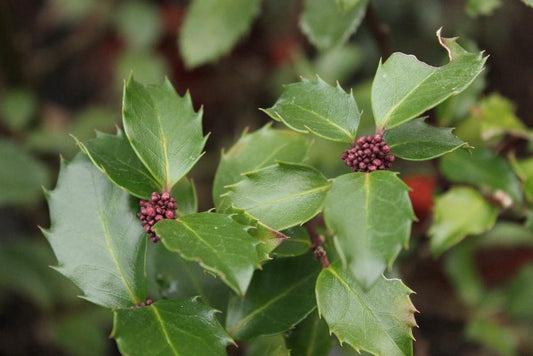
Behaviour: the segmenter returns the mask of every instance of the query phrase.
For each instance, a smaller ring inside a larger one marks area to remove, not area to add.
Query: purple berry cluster
[[[175,218],[175,211],[177,208],[177,204],[174,198],[167,192],[160,194],[156,192],[153,192],[149,201],[141,199],[140,202],[140,211],[137,215],[141,221],[144,229],[148,234],[152,242],[156,242],[160,240],[153,230],[153,226],[157,222],[163,219],[171,219]]]
[[[341,158],[347,166],[350,166],[353,172],[372,172],[378,170],[384,170],[390,168],[395,158],[390,152],[390,148],[379,133],[374,136],[364,136],[359,138],[351,148],[342,153]]]

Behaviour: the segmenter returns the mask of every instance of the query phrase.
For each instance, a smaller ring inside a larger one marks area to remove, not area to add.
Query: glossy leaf
[[[244,173],[244,179],[238,183],[227,187],[228,191],[227,196],[236,207],[241,208],[268,226],[278,231],[305,223],[320,212],[328,189],[330,184],[320,172],[309,166],[280,162],[278,164],[255,171]]]
[[[471,188],[463,187],[455,187],[444,194],[436,198],[434,208],[434,215],[433,224],[429,230],[429,234],[431,239],[430,244],[431,249],[434,255],[439,255],[471,234],[479,234],[491,228],[494,224],[498,214],[498,210],[483,199],[483,198],[478,192]]]
[[[522,201],[522,197],[519,182],[506,160],[496,155],[492,150],[483,148],[476,148],[469,152],[462,150],[457,151],[443,157],[440,162],[440,169],[445,177],[455,183],[469,183],[477,186],[487,191],[492,194],[500,190],[510,197],[514,202],[518,202]]]
[[[238,41],[249,29],[253,20],[259,11],[260,0],[227,0],[223,1],[213,0],[194,0],[189,8],[180,32],[179,41],[181,53],[187,67],[192,68],[211,62],[223,55],[227,54]]]
[[[293,355],[320,356],[328,356],[333,344],[332,336],[330,336],[328,327],[325,321],[319,317],[318,312],[313,312],[292,331],[290,333],[287,338],[287,343]]]
[[[84,298],[96,304],[110,308],[126,308],[146,300],[145,252],[147,239],[132,207],[128,194],[111,183],[81,152],[70,162],[63,161],[55,190],[46,193],[50,212],[51,228],[42,231],[50,243],[58,260],[57,270],[72,280],[84,293]]]
[[[194,112],[190,95],[188,93],[182,98],[176,93],[170,82],[166,80],[164,84],[157,86],[144,86],[130,77],[124,88],[123,121],[125,132],[135,152],[158,183],[167,190],[171,189],[192,167],[199,160],[207,137],[203,137],[201,124],[202,110]]]
[[[413,351],[412,342],[413,338],[411,328],[417,325],[414,316],[415,309],[409,298],[412,291],[399,280],[380,277],[370,290],[366,291],[358,283],[349,271],[343,270],[341,262],[337,261],[321,272],[318,278],[316,286],[316,295],[319,313],[326,321],[331,332],[335,334],[341,343],[346,342],[358,351],[363,350],[375,355],[403,355],[412,355]]]
[[[301,82],[293,83],[285,86],[282,94],[273,107],[261,110],[274,120],[282,122],[293,130],[303,133],[311,133],[325,139],[341,142],[354,142],[360,119],[360,113],[352,94],[344,91],[339,84],[335,87],[331,86],[318,77],[312,80],[302,78]]]
[[[78,144],[83,152],[86,153],[93,162],[108,178],[112,182],[129,193],[141,199],[149,199],[153,192],[161,192],[162,188],[154,179],[150,173],[139,159],[133,150],[127,138],[120,130],[116,135],[111,135],[103,133],[98,133],[97,138],[87,141],[83,143],[78,141]]]
[[[352,34],[357,30],[365,14],[368,0],[305,0],[305,7],[300,24],[302,30],[307,36],[310,42],[314,44],[319,50],[325,50],[342,44],[347,41]]]
[[[193,181],[183,177],[173,188],[171,192],[171,196],[174,197],[178,205],[177,212],[178,216],[196,213],[198,210],[198,204],[196,190],[195,186]]]
[[[308,150],[311,142],[304,136],[289,130],[278,130],[271,128],[271,125],[265,125],[264,127],[250,134],[244,133],[238,141],[229,149],[227,153],[222,153],[221,160],[216,172],[213,185],[213,199],[218,210],[222,207],[220,195],[225,192],[225,186],[239,182],[242,178],[242,173],[252,171],[272,165],[278,161],[300,163],[305,159]]]
[[[424,123],[425,118],[419,118],[392,129],[385,133],[384,138],[391,149],[391,153],[403,159],[417,161],[432,159],[453,151],[461,147],[465,147],[468,145],[451,133],[453,129],[436,127]]]
[[[391,266],[403,246],[407,246],[411,228],[411,221],[415,218],[408,194],[408,187],[391,171],[377,171],[372,173],[349,173],[336,178],[327,196],[324,208],[324,217],[328,228],[333,232],[335,245],[344,267],[350,271],[364,288],[370,288],[380,277],[387,266]]]
[[[297,226],[283,231],[283,233],[289,237],[289,238],[279,245],[272,253],[275,257],[292,257],[302,255],[306,253],[310,250],[311,246],[310,236],[305,227]]]
[[[157,223],[154,227],[155,232],[161,239],[166,248],[179,253],[184,259],[197,262],[205,269],[221,277],[223,281],[239,295],[243,295],[248,287],[254,270],[259,267],[261,261],[255,248],[260,242],[247,233],[247,227],[234,221],[230,215],[205,212],[183,216],[176,220],[163,220]]]
[[[246,342],[246,345],[243,356],[290,356],[291,352],[285,344],[285,341],[282,335],[277,335],[273,336],[262,336],[258,337]]]
[[[436,34],[441,45],[448,51],[450,62],[442,67],[434,67],[421,62],[414,56],[401,53],[393,53],[384,64],[380,63],[375,76],[372,88],[372,106],[376,124],[380,128],[392,128],[400,125],[418,116],[453,95],[458,94],[468,87],[483,69],[486,58],[480,53],[469,53],[456,43],[456,38],[442,38],[439,30]]]
[[[120,352],[125,355],[193,355],[204,356],[226,355],[225,347],[233,342],[215,318],[215,310],[200,303],[194,299],[162,300],[154,303],[149,306],[130,309],[116,309],[112,337],[116,340]]]
[[[237,340],[245,340],[261,335],[272,335],[284,332],[298,323],[316,307],[315,300],[313,293],[315,282],[321,266],[311,255],[307,254],[296,258],[274,260],[266,264],[262,270],[256,272],[244,299],[234,295],[230,300],[227,316],[226,327],[231,336]]]

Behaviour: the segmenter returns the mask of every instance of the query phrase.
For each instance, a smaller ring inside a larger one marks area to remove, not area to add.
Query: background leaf
[[[368,1],[364,0],[306,0],[304,11],[302,15],[300,25],[302,30],[306,35],[311,43],[321,50],[325,50],[342,44],[347,41],[352,34],[357,30],[365,14]]]
[[[255,273],[245,298],[243,299],[237,296],[230,298],[226,323],[226,327],[232,337],[238,340],[245,340],[261,335],[272,335],[284,332],[298,323],[316,307],[313,295],[314,285],[321,266],[309,253],[300,257],[284,259],[276,259],[266,264],[262,270]]]
[[[368,288],[377,281],[387,266],[392,264],[403,246],[407,246],[410,234],[411,225],[414,215],[408,194],[408,187],[391,171],[377,171],[372,173],[349,173],[336,178],[327,196],[324,208],[324,217],[328,228],[333,232],[335,245],[344,265],[355,277],[364,288]]]
[[[116,309],[112,337],[116,339],[121,354],[132,355],[192,355],[205,356],[226,355],[225,347],[233,342],[214,317],[215,310],[200,303],[194,299],[162,300],[154,303],[149,306],[130,309]]]
[[[432,159],[453,151],[461,147],[468,145],[451,133],[453,129],[436,127],[424,123],[425,118],[419,118],[387,131],[384,136],[384,139],[391,148],[391,153],[403,159],[417,161]]]
[[[26,89],[12,89],[4,92],[0,100],[0,113],[1,121],[5,123],[7,127],[14,131],[18,131],[27,127],[37,110],[37,100],[32,92]]]
[[[328,327],[325,321],[319,317],[318,313],[314,311],[305,318],[301,323],[297,325],[295,329],[289,332],[287,339],[287,344],[293,355],[320,356],[328,356],[334,342],[330,336]]]
[[[244,174],[244,179],[238,183],[228,187],[227,197],[236,207],[241,208],[268,226],[278,231],[304,223],[320,212],[326,193],[329,188],[329,182],[320,172],[309,166],[281,162],[275,165]]]
[[[160,186],[164,187],[169,190],[186,174],[199,159],[207,138],[202,136],[202,129],[201,125],[202,111],[194,112],[190,95],[187,93],[183,98],[177,94],[169,81],[159,86],[154,85],[145,87],[130,77],[124,88],[123,121],[125,132],[134,150]]]
[[[417,325],[414,316],[415,309],[409,298],[412,291],[399,280],[389,279],[381,276],[369,291],[364,291],[348,270],[342,270],[342,264],[339,260],[320,272],[316,286],[316,295],[319,312],[326,321],[330,329],[338,338],[340,342],[346,342],[357,350],[363,350],[375,355],[413,355],[412,343],[413,338],[411,328]]]
[[[502,0],[468,0],[466,4],[466,10],[467,14],[473,17],[476,17],[480,15],[490,15],[498,8],[502,5]]]
[[[413,119],[451,96],[459,93],[469,86],[482,70],[487,57],[482,57],[482,53],[469,53],[456,43],[456,38],[441,38],[440,30],[436,32],[440,43],[448,52],[451,61],[446,65],[441,67],[430,66],[420,61],[414,56],[401,53],[395,53],[390,56],[385,63],[379,65],[374,80],[372,88],[372,105],[376,126],[383,128],[392,128]]]
[[[479,234],[491,228],[495,223],[498,213],[497,209],[486,202],[480,194],[472,188],[462,187],[455,187],[435,199],[433,224],[429,230],[429,234],[431,239],[430,244],[431,249],[434,255],[439,255],[463,239],[470,234]]]
[[[344,91],[339,84],[335,87],[329,85],[317,76],[316,79],[311,80],[304,78],[299,82],[286,85],[280,97],[272,108],[261,109],[274,120],[282,122],[294,131],[305,133],[311,133],[328,140],[343,142],[354,142],[360,119],[360,113],[352,94]]]
[[[46,194],[50,213],[51,227],[43,232],[50,243],[58,260],[57,270],[69,278],[85,293],[83,298],[102,306],[110,308],[126,308],[146,300],[145,250],[147,241],[146,236],[131,206],[128,194],[111,183],[81,152],[70,163],[62,161],[60,173],[56,188]]]
[[[259,10],[260,0],[228,0],[224,1],[212,0],[194,0],[189,8],[179,36],[180,51],[187,67],[192,68],[211,62],[228,53],[240,38],[247,32]]]
[[[311,243],[309,234],[306,228],[299,226],[295,226],[295,227],[285,230],[284,229],[282,233],[290,237],[277,247],[272,253],[275,257],[292,257],[302,255],[308,252],[311,247]]]
[[[247,227],[236,222],[232,219],[231,215],[204,212],[184,216],[176,220],[163,220],[154,225],[155,232],[161,239],[166,248],[179,253],[184,259],[198,262],[203,267],[221,277],[223,281],[239,295],[243,295],[248,287],[254,270],[259,267],[261,261],[256,250],[259,241],[246,232]]]
[[[171,196],[174,197],[178,205],[177,212],[178,216],[196,213],[198,210],[198,202],[197,198],[196,189],[193,181],[184,177],[178,181],[178,183],[174,187],[171,192]]]
[[[244,356],[291,356],[291,351],[285,346],[285,341],[282,335],[276,335],[274,336],[262,336],[255,338],[251,340],[246,343],[246,347],[244,352]]]

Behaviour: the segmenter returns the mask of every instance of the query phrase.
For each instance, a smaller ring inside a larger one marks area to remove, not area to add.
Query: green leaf
[[[365,14],[368,0],[305,0],[305,8],[301,18],[300,26],[302,30],[306,35],[311,43],[321,50],[325,50],[345,43],[349,38],[358,28]]]
[[[372,106],[376,124],[380,128],[392,128],[400,125],[420,115],[429,109],[442,102],[450,96],[458,94],[468,87],[483,69],[486,58],[482,56],[482,52],[476,53],[469,53],[456,43],[456,38],[442,38],[439,30],[437,36],[440,43],[448,52],[450,60],[448,64],[441,67],[434,67],[421,62],[414,56],[401,53],[393,53],[384,64],[380,63],[375,76],[372,88]]]
[[[46,193],[50,212],[51,228],[42,231],[50,243],[58,260],[57,270],[69,278],[85,293],[84,298],[96,304],[110,308],[126,308],[144,301],[146,296],[145,253],[147,238],[131,206],[128,194],[111,183],[81,152],[70,162],[63,161],[55,190]]]
[[[201,120],[202,116],[202,109],[195,113],[189,93],[182,97],[177,94],[169,81],[159,86],[143,86],[130,77],[124,88],[123,121],[125,132],[135,152],[159,184],[167,190],[171,189],[192,167],[199,159],[207,138],[202,136]]]
[[[282,122],[293,130],[303,133],[311,133],[319,137],[329,140],[341,142],[354,142],[360,119],[360,113],[353,95],[344,91],[339,84],[335,87],[329,85],[317,76],[316,79],[311,80],[304,78],[299,82],[286,85],[282,94],[273,107],[266,109],[260,109],[274,120]]]
[[[227,0],[223,1],[213,0],[194,0],[190,6],[182,27],[179,39],[181,54],[187,67],[192,68],[211,62],[228,53],[238,41],[249,29],[253,20],[259,11],[260,0]]]
[[[37,100],[31,91],[23,89],[12,89],[5,91],[0,99],[0,116],[5,124],[13,131],[19,131],[25,128],[29,123],[35,114],[37,109]]]
[[[227,187],[228,191],[227,196],[236,207],[244,209],[248,213],[266,225],[278,231],[302,224],[309,220],[320,212],[327,191],[330,185],[326,178],[318,171],[310,166],[279,162],[278,164],[255,171],[244,173],[244,179],[238,183]]]
[[[478,248],[488,248],[495,247],[512,248],[528,246],[533,248],[533,231],[530,231],[527,226],[519,223],[504,221],[499,221],[488,231],[481,236],[477,244]]]
[[[349,173],[336,178],[327,196],[324,208],[324,216],[327,226],[333,233],[335,237],[334,242],[344,267],[350,271],[364,288],[370,288],[379,278],[387,266],[391,266],[403,246],[407,246],[411,228],[411,221],[415,218],[408,194],[408,187],[391,171],[377,171],[372,173]]]
[[[293,355],[320,356],[328,356],[334,342],[333,341],[329,333],[328,327],[324,320],[320,318],[317,312],[312,312],[306,319],[296,326],[294,330],[290,332],[287,338],[287,344]]]
[[[139,159],[133,150],[126,136],[120,130],[116,135],[112,135],[101,133],[97,133],[97,138],[84,142],[77,141],[82,151],[87,154],[92,161],[108,178],[112,182],[130,194],[142,199],[149,199],[153,192],[161,192],[162,188],[154,179],[150,173]]]
[[[484,16],[493,14],[491,13],[502,5],[502,0],[468,0],[466,4],[466,11],[469,16],[476,17],[480,15]]]
[[[343,270],[341,263],[337,261],[321,272],[318,278],[316,286],[316,295],[319,313],[326,321],[330,329],[338,338],[341,343],[346,342],[358,351],[363,350],[375,355],[412,355],[413,351],[412,342],[413,338],[411,328],[417,325],[414,316],[415,309],[408,296],[413,292],[399,280],[380,277],[370,290],[366,291],[357,282],[349,271]]]
[[[114,66],[114,75],[115,89],[118,93],[123,90],[122,84],[130,75],[133,72],[137,81],[143,84],[160,84],[165,76],[172,71],[164,56],[154,51],[140,51],[125,49],[118,53]]]
[[[120,352],[125,355],[191,355],[204,356],[226,355],[225,347],[233,342],[217,321],[214,315],[216,311],[196,301],[196,297],[191,299],[169,300],[162,300],[154,303],[149,306],[130,309],[119,309],[115,311],[115,317],[112,335],[116,340]]]
[[[530,7],[533,7],[533,0],[522,0],[522,2],[526,5]]]
[[[300,257],[284,259],[276,259],[266,264],[262,270],[256,272],[244,299],[237,296],[230,298],[226,323],[226,327],[232,337],[238,340],[245,340],[261,335],[274,335],[286,331],[304,319],[316,306],[313,290],[321,265],[309,254]]]
[[[435,256],[439,255],[462,240],[468,235],[475,234],[480,234],[491,228],[494,224],[498,214],[498,210],[485,201],[481,195],[472,188],[462,187],[455,187],[444,194],[436,198],[434,208],[434,215],[433,224],[429,230],[431,250]]]
[[[530,263],[523,267],[519,272],[508,284],[505,288],[506,303],[505,304],[507,309],[511,316],[522,319],[533,319],[533,305],[531,301],[533,297],[533,288],[530,281],[533,279],[533,263]]]
[[[466,327],[466,339],[475,342],[480,343],[501,356],[513,356],[517,355],[518,340],[514,330],[500,324],[496,321],[483,316],[478,316],[469,322]]]
[[[262,128],[250,134],[246,133],[231,147],[227,153],[222,153],[221,160],[216,172],[213,185],[213,199],[217,208],[220,209],[222,205],[220,195],[224,193],[225,189],[224,187],[236,183],[242,179],[241,173],[255,170],[269,166],[274,164],[278,161],[301,163],[305,158],[311,142],[304,136],[289,130],[276,130],[271,128],[271,125],[267,124]]]
[[[483,148],[476,148],[469,152],[462,150],[457,151],[443,157],[440,162],[440,168],[444,176],[453,182],[460,183],[469,183],[488,191],[491,195],[499,190],[503,192],[515,202],[522,202],[522,196],[518,179],[514,174],[510,166],[505,159],[495,154],[492,150]]]
[[[127,47],[139,50],[149,50],[156,42],[159,38],[163,30],[161,18],[157,4],[136,0],[134,1],[122,2],[115,10],[115,16],[114,23],[118,34],[126,43]]]
[[[253,339],[249,341],[245,344],[244,356],[291,356],[291,351],[285,346],[285,341],[282,335],[276,335],[274,336],[261,336]]]
[[[179,217],[180,216],[196,213],[198,210],[198,204],[196,190],[195,186],[193,181],[183,177],[178,182],[173,188],[171,192],[171,196],[174,197],[178,205],[177,213]]]
[[[447,128],[435,127],[424,123],[425,118],[419,118],[390,130],[385,133],[384,138],[391,149],[391,153],[403,159],[417,161],[432,159],[453,151],[459,148],[469,146],[451,133],[453,129]]]
[[[527,179],[528,177],[533,176],[533,157],[526,158],[522,159],[518,159],[517,160],[513,153],[509,158],[512,167],[518,177],[523,181]]]
[[[197,262],[207,270],[221,277],[223,281],[239,295],[244,295],[252,277],[253,271],[260,266],[260,259],[256,247],[260,242],[247,233],[247,227],[234,221],[231,215],[204,212],[200,213],[187,215],[175,220],[163,220],[157,223],[154,227],[155,232],[161,239],[166,248],[179,253],[184,259]]]
[[[290,237],[278,246],[272,253],[275,257],[292,257],[302,255],[309,251],[311,247],[311,243],[309,234],[306,228],[299,226],[298,226],[285,230],[282,233]]]
[[[42,197],[41,185],[47,184],[49,176],[45,166],[24,150],[13,143],[4,139],[0,139],[0,166],[3,167],[1,176],[0,193],[0,206],[28,206],[37,203]]]

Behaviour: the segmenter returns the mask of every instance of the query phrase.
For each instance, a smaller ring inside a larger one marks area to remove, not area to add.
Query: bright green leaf
[[[433,224],[428,232],[431,238],[430,245],[434,255],[439,255],[462,240],[468,235],[474,234],[479,234],[488,230],[494,225],[498,214],[498,210],[483,199],[483,198],[478,192],[471,188],[463,187],[455,187],[437,198],[435,202]]]
[[[533,139],[533,132],[526,127],[515,114],[516,108],[514,104],[508,99],[496,93],[493,93],[480,101],[479,106],[473,109],[472,115],[481,121],[481,137],[486,141],[490,140],[495,137],[508,133],[512,135],[528,139]]]
[[[341,262],[337,261],[328,268],[322,270],[318,278],[316,286],[316,295],[319,313],[326,321],[331,332],[335,334],[341,343],[346,342],[357,350],[364,350],[374,355],[401,356],[412,356],[413,349],[412,342],[413,338],[411,328],[417,325],[414,316],[415,309],[409,298],[412,291],[399,280],[380,277],[370,290],[366,291],[357,282],[349,271],[343,270]]]
[[[506,160],[495,154],[492,150],[483,148],[477,148],[470,151],[459,150],[443,157],[440,162],[440,167],[442,172],[445,177],[453,182],[460,183],[469,183],[477,186],[491,194],[500,191],[504,193],[515,202],[522,202],[522,197],[519,182]]]
[[[292,257],[302,255],[309,251],[311,247],[311,243],[309,234],[306,228],[301,226],[297,226],[283,231],[283,234],[287,235],[289,238],[286,240],[273,251],[272,254],[277,257]]]
[[[324,216],[326,224],[335,236],[334,242],[345,267],[350,271],[364,288],[368,288],[378,280],[387,266],[391,266],[403,246],[407,246],[414,214],[408,194],[408,187],[391,171],[377,171],[372,173],[349,173],[336,178],[327,196],[324,208]]]
[[[302,224],[309,220],[320,212],[327,191],[330,185],[326,178],[318,171],[310,166],[279,162],[278,164],[255,171],[244,173],[244,179],[238,183],[227,187],[229,191],[226,196],[236,207],[244,209],[248,213],[266,225],[278,231]]]
[[[319,317],[318,312],[313,312],[293,330],[289,334],[287,338],[287,343],[293,355],[320,356],[328,356],[334,342],[330,336],[328,327],[325,321]]]
[[[527,179],[528,177],[533,176],[533,157],[526,158],[522,159],[516,159],[515,155],[510,155],[509,160],[513,169],[518,177],[523,181]]]
[[[194,0],[190,6],[182,27],[179,39],[181,54],[188,68],[193,68],[211,62],[228,53],[237,42],[248,30],[260,7],[260,0]]]
[[[0,98],[0,116],[3,122],[13,131],[18,131],[26,127],[36,112],[37,108],[37,100],[31,91],[22,89],[12,89],[4,92]]]
[[[264,127],[250,134],[246,133],[230,148],[228,152],[222,154],[220,163],[217,169],[213,185],[213,199],[217,208],[220,209],[222,204],[220,196],[225,190],[225,186],[236,183],[242,179],[241,173],[252,171],[272,165],[279,161],[301,163],[304,159],[311,143],[311,141],[304,136],[289,130],[278,130],[272,129],[270,125],[265,125]]]
[[[352,34],[357,30],[365,14],[368,0],[306,0],[304,11],[302,15],[300,25],[302,30],[313,44],[322,51],[342,44],[347,41]]]
[[[466,11],[469,16],[476,17],[480,15],[483,16],[490,15],[498,8],[502,5],[502,0],[468,0],[466,4]]]
[[[202,110],[195,113],[189,93],[182,97],[177,94],[169,81],[159,86],[143,86],[130,77],[124,88],[123,121],[125,132],[135,152],[160,185],[169,190],[186,174],[199,159],[206,141],[207,137],[203,137],[201,124]]]
[[[312,80],[304,78],[299,82],[286,85],[282,94],[273,107],[261,110],[274,120],[282,122],[293,130],[303,133],[311,133],[325,139],[341,142],[354,142],[360,119],[360,113],[352,93],[347,93],[339,86],[331,86],[318,77]]]
[[[261,261],[256,248],[260,241],[255,239],[246,231],[247,227],[234,221],[231,215],[205,212],[187,215],[175,220],[163,220],[157,223],[154,227],[155,232],[161,239],[166,248],[179,253],[184,259],[197,262],[205,269],[221,277],[223,281],[239,295],[243,295],[248,287],[254,270],[259,267]]]
[[[469,86],[482,70],[486,59],[481,53],[469,53],[456,43],[456,38],[442,38],[439,30],[436,34],[441,45],[448,51],[450,62],[442,67],[434,67],[421,62],[414,56],[401,53],[395,53],[388,58],[384,64],[380,63],[375,76],[372,89],[372,106],[376,124],[380,128],[393,128],[418,116],[453,95],[457,95]]]
[[[245,348],[243,356],[291,356],[291,351],[285,346],[285,341],[282,335],[276,335],[274,336],[261,336],[253,339],[247,342]]]
[[[115,311],[115,317],[113,331],[111,336],[116,339],[120,352],[124,355],[138,356],[153,355],[184,355],[207,356],[226,355],[226,346],[233,342],[215,318],[215,310],[200,303],[194,299],[162,300],[154,303],[149,306],[130,309],[119,309]]]
[[[425,118],[419,118],[390,130],[385,133],[384,138],[391,149],[391,153],[403,159],[417,161],[432,159],[453,151],[461,147],[468,145],[451,133],[453,129],[447,128],[435,127],[424,123]]]
[[[50,213],[51,227],[43,232],[50,243],[58,260],[57,270],[69,278],[85,293],[84,298],[96,304],[110,308],[126,308],[146,300],[145,250],[147,238],[131,206],[128,194],[111,183],[81,152],[70,162],[62,162],[57,184],[54,190],[46,193]]]
[[[178,182],[173,188],[171,192],[171,196],[174,197],[178,205],[177,212],[178,216],[196,213],[198,210],[198,204],[196,190],[195,186],[193,181],[183,177]]]
[[[266,264],[262,270],[256,272],[244,299],[237,296],[230,298],[226,323],[226,327],[231,336],[237,340],[245,340],[261,335],[272,335],[282,333],[297,324],[314,309],[316,305],[313,293],[315,282],[321,267],[320,263],[315,260],[310,253],[300,257],[284,259],[276,259]]]

